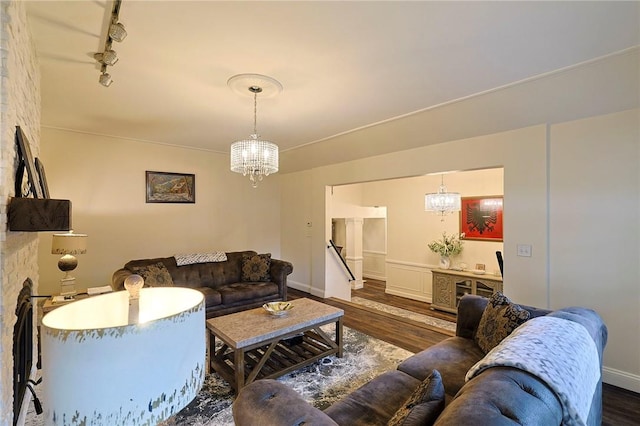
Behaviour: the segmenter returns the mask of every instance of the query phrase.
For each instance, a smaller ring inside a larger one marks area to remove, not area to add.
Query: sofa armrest
[[[241,389],[232,407],[234,421],[237,426],[265,426],[269,425],[290,426],[296,426],[304,424],[317,425],[338,426],[331,418],[320,410],[307,403],[297,392],[280,382],[269,379],[256,381]]]
[[[280,296],[284,302],[287,300],[287,276],[293,272],[293,266],[290,262],[276,259],[271,259],[271,263],[270,272],[272,282],[278,285],[279,289]]]
[[[483,313],[485,308],[488,303],[488,299],[477,295],[466,295],[461,298],[458,306],[456,331],[456,335],[464,338],[473,339]]]
[[[126,268],[122,268],[115,271],[112,277],[111,286],[114,291],[124,290],[124,282],[127,277],[133,273]]]

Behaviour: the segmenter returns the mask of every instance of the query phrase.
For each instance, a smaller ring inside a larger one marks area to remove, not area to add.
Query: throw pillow
[[[270,273],[271,259],[271,253],[265,254],[257,254],[255,255],[243,254],[242,265],[242,272],[241,277],[242,281],[255,282],[261,281],[266,282],[271,281]]]
[[[505,295],[500,292],[495,292],[490,299],[481,317],[475,337],[475,341],[485,354],[496,346],[516,328],[528,320],[530,316],[529,312],[518,305],[511,302]]]
[[[431,374],[422,382],[405,403],[394,415],[388,423],[388,426],[403,426],[432,425],[443,410],[445,405],[445,391],[441,376],[438,370],[433,370]]]
[[[172,278],[164,264],[161,262],[143,266],[133,266],[129,268],[133,273],[142,276],[146,287],[162,287],[173,286],[173,282]]]

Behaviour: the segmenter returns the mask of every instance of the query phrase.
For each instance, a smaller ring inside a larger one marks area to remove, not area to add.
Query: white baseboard
[[[309,293],[314,296],[318,297],[325,298],[325,293],[323,289],[318,289],[311,287],[311,285],[290,280],[287,280],[287,286],[303,292]]]
[[[638,393],[640,393],[640,376],[636,375],[626,372],[603,366],[603,376],[602,374],[603,382],[605,383],[625,389]]]
[[[380,281],[385,281],[386,283],[387,277],[382,275],[377,275],[373,273],[367,272],[368,273],[363,273],[363,277],[366,281],[367,278]]]

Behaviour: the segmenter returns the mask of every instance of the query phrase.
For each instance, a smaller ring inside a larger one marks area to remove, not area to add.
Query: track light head
[[[100,64],[100,70],[99,83],[105,87],[109,87],[113,82],[113,81],[109,73],[107,73],[107,67],[112,66],[118,62],[118,57],[116,52],[112,48],[112,41],[121,42],[126,38],[127,34],[123,24],[119,22],[119,14],[121,5],[123,0],[113,0],[113,6],[103,50],[93,55],[94,59]]]
[[[102,53],[98,53],[94,54],[94,58],[100,63],[112,66],[113,65],[118,61],[117,53],[113,50],[107,50]]]
[[[100,75],[99,79],[99,83],[105,87],[109,87],[113,82],[113,81],[109,73],[104,72]]]
[[[126,38],[127,34],[127,32],[123,24],[119,22],[115,22],[117,23],[112,23],[109,28],[109,37],[113,40],[117,42],[121,42]]]

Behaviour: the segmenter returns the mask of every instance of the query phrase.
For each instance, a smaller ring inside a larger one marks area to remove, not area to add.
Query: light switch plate
[[[524,244],[520,245],[521,244],[517,245],[517,256],[524,257],[531,257],[532,255],[532,247],[533,246]]]

